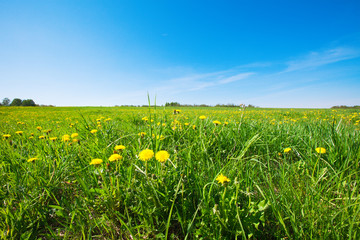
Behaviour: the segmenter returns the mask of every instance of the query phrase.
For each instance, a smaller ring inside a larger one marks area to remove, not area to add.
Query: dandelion
[[[44,131],[47,135],[48,134],[53,131],[50,129],[48,129]]]
[[[73,133],[72,135],[71,133],[71,138],[76,138],[80,135],[77,133]]]
[[[321,154],[325,154],[326,153],[326,149],[321,147],[319,147],[315,149],[317,153]]]
[[[37,126],[37,130],[39,130],[39,132],[42,128],[43,127]]]
[[[57,140],[57,137],[53,137],[49,138],[49,140],[53,141]]]
[[[41,135],[40,137],[39,135],[39,139],[45,139],[45,136]]]
[[[216,120],[212,122],[217,126],[217,125],[221,125],[221,122]]]
[[[95,134],[98,130],[94,129],[90,131],[91,134]]]
[[[26,161],[28,162],[35,162],[33,161],[38,160],[38,158],[34,157],[35,158],[31,158]]]
[[[141,132],[138,134],[140,137],[143,137],[147,134],[145,132]]]
[[[158,152],[157,152],[155,156],[156,160],[157,160],[162,163],[167,161],[169,159],[170,155],[167,151],[163,150]]]
[[[126,147],[122,145],[118,145],[113,148],[116,150],[124,150]]]
[[[23,131],[16,131],[15,133],[19,135],[22,135],[23,133]]]
[[[72,142],[75,143],[80,143],[80,140],[78,139],[72,139]]]
[[[117,160],[121,160],[123,157],[118,154],[113,154],[109,157],[109,161],[112,162]]]
[[[104,161],[101,159],[92,159],[90,163],[90,165],[99,165]]]
[[[144,150],[139,153],[139,159],[143,161],[147,161],[154,157],[154,153],[153,150],[147,149]]]
[[[203,115],[198,118],[202,120],[206,119],[206,116]]]
[[[9,134],[4,134],[3,137],[5,139],[7,139],[11,137],[11,135]]]
[[[66,134],[67,135],[63,135],[62,138],[63,141],[66,142],[70,141],[70,136]]]
[[[291,151],[292,149],[289,147],[284,149],[284,153],[287,153]]]
[[[148,118],[147,117],[143,117],[142,120],[144,121],[148,121]]]
[[[230,179],[225,176],[222,174],[221,174],[215,179],[219,182],[218,183],[224,184],[230,182]]]

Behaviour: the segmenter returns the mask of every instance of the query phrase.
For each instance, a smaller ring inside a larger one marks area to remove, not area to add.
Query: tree
[[[18,98],[14,98],[16,99],[13,99],[10,105],[11,106],[21,106],[22,102],[22,100]]]
[[[21,106],[36,106],[35,102],[31,99],[27,99],[22,101]]]
[[[4,98],[2,102],[2,105],[5,106],[9,106],[10,102],[10,99],[8,98]]]

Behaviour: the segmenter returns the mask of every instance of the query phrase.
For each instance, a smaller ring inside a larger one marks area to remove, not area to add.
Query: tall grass
[[[358,239],[360,218],[359,193],[359,163],[360,151],[359,124],[360,115],[358,110],[296,110],[258,109],[241,111],[221,108],[180,108],[181,113],[173,115],[173,109],[149,108],[4,108],[0,109],[0,130],[2,134],[0,161],[0,236],[5,239],[65,238],[76,239],[98,238],[103,239],[335,239]],[[147,162],[139,159],[139,153],[145,149],[151,149],[155,153],[165,149],[171,156],[164,164],[153,158]],[[123,158],[112,163],[107,159],[116,151]],[[63,142],[63,135],[78,132],[78,136]],[[216,178],[222,173],[231,181],[220,183]],[[102,158],[103,164],[90,165],[91,159]],[[114,150],[115,145],[125,145],[125,150]],[[315,150],[321,146],[327,153],[319,153]],[[198,117],[202,115],[207,116],[203,121]],[[34,157],[38,158],[31,162],[26,161]],[[213,124],[216,119],[222,124]],[[21,135],[15,131],[24,131]]]

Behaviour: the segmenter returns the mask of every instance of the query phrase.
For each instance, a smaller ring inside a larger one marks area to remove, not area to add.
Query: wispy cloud
[[[229,70],[209,73],[197,74],[180,78],[173,79],[168,82],[172,83],[176,82],[177,88],[182,85],[183,91],[196,91],[205,89],[211,87],[223,85],[232,83],[237,81],[244,80],[256,73],[252,72],[243,72],[239,73],[231,69]]]
[[[254,74],[253,72],[248,72],[246,73],[240,73],[233,76],[228,77],[220,80],[219,82],[218,80],[218,84],[225,84],[237,81],[242,80],[249,77],[250,76]]]
[[[321,52],[312,52],[306,56],[293,61],[286,62],[288,66],[284,72],[296,71],[299,70],[313,68],[328,64],[337,62],[349,59],[356,58],[360,56],[360,51],[355,49],[343,47],[339,47]]]

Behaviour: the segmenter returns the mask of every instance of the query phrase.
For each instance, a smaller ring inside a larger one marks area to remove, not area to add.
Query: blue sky
[[[288,1],[155,1],[35,0],[0,0],[0,98],[11,98],[32,99],[39,104],[52,104],[58,106],[108,106],[132,104],[137,105],[147,104],[147,94],[160,105],[166,102],[176,101],[185,104],[251,104],[263,107],[299,107],[320,108],[338,105],[360,105],[360,1]]]

